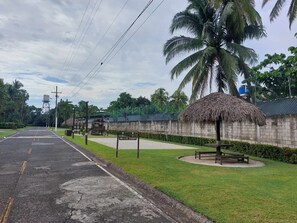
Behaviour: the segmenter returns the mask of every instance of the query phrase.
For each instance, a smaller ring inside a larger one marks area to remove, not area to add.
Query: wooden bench
[[[201,155],[203,155],[203,157],[215,157],[216,153],[216,151],[195,151],[195,159],[197,159],[197,155],[199,159],[201,159]]]
[[[223,153],[219,156],[216,156],[215,159],[215,163],[217,163],[219,161],[222,166],[222,164],[223,160],[234,159],[236,159],[238,163],[239,162],[243,163],[244,162],[248,164],[249,162],[249,157],[244,155],[244,154],[227,153]]]

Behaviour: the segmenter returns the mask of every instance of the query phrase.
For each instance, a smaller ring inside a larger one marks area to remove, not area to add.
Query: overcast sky
[[[114,45],[139,14],[148,2],[147,0],[29,0],[0,0],[0,76],[7,84],[16,79],[23,83],[30,96],[29,104],[41,107],[43,94],[54,96],[51,92],[55,90],[56,85],[61,93],[59,98],[72,100],[75,104],[81,100],[89,101],[96,106],[106,108],[112,100],[116,99],[121,92],[128,92],[134,97],[144,96],[148,98],[158,88],[163,87],[171,94],[175,91],[181,79],[171,81],[169,72],[175,63],[166,64],[162,52],[163,45],[171,36],[168,31],[174,14],[185,9],[188,0],[165,0],[159,8],[150,16],[162,0],[154,0],[147,10],[134,25],[127,35],[114,51],[110,51]],[[262,0],[256,0],[256,6],[266,28],[268,37],[264,39],[246,42],[245,45],[254,49],[259,56],[259,60],[263,59],[266,53],[286,53],[289,46],[296,46],[297,41],[293,34],[297,31],[297,22],[293,24],[290,32],[286,12],[288,7],[284,7],[282,15],[272,24],[269,20],[269,12],[272,6],[268,5],[262,9],[261,4]],[[190,86],[184,90],[190,97]],[[91,72],[97,69],[96,64],[100,67],[97,73]],[[135,36],[130,36],[140,27]],[[111,57],[105,57],[109,52],[112,52]],[[127,43],[122,49],[118,51],[125,42]],[[148,21],[142,24],[148,17]],[[55,101],[51,101],[52,107]]]

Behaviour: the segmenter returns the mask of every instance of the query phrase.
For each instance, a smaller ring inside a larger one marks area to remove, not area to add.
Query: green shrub
[[[25,127],[24,124],[12,122],[0,122],[0,129],[12,129],[21,128]]]
[[[297,150],[291,148],[285,147],[281,147],[270,145],[257,144],[253,144],[246,142],[235,141],[227,140],[222,140],[223,143],[231,144],[235,146],[229,148],[229,150],[246,154],[258,157],[264,158],[291,163],[293,164],[297,164]],[[172,142],[177,143],[195,145],[202,146],[208,143],[214,143],[215,139],[206,138],[189,136],[175,135],[156,133],[140,132],[140,137],[144,138],[153,139]],[[117,131],[108,131],[112,134],[117,134]]]
[[[292,154],[292,155],[289,160],[289,163],[296,164],[297,164],[297,154]]]

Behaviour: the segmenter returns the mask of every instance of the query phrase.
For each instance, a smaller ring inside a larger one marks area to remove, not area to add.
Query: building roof
[[[150,115],[128,115],[127,117],[123,117],[109,118],[109,121],[112,122],[125,122],[146,121],[162,121],[177,120],[177,114],[154,114]]]
[[[270,101],[264,102],[258,102],[257,105],[266,115],[267,116],[284,115],[288,115],[297,114],[297,98],[287,98],[283,99],[278,99]]]

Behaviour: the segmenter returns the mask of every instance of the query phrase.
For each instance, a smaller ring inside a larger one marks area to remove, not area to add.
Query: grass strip
[[[140,159],[136,159],[136,150],[121,150],[119,154],[119,158],[115,158],[115,150],[109,147],[90,141],[85,146],[83,137],[76,136],[74,140],[70,137],[64,137],[70,140],[99,156],[105,160],[113,163],[120,167],[128,173],[133,175],[152,186],[186,205],[196,211],[201,213],[218,222],[226,223],[251,222],[297,222],[297,166],[290,164],[269,160],[251,157],[265,163],[265,167],[251,168],[227,168],[207,166],[187,163],[178,160],[177,157],[183,155],[193,155],[195,149],[191,150],[141,150],[141,154]],[[199,147],[202,152],[208,148]],[[63,130],[58,133],[63,136]]]
[[[17,130],[5,129],[0,129],[0,139],[4,139],[3,138],[11,135],[15,133],[16,131]]]

